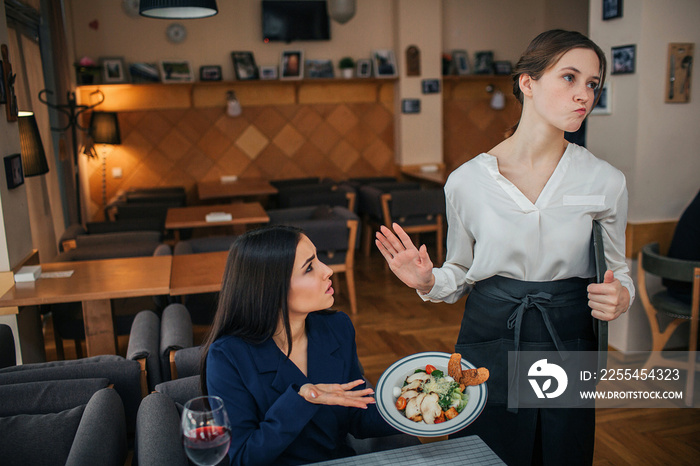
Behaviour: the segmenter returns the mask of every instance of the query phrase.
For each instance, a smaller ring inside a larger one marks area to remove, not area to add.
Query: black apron
[[[508,389],[508,358],[508,351],[557,351],[562,355],[572,351],[595,351],[597,347],[594,319],[588,306],[587,287],[591,280],[576,278],[547,282],[529,282],[495,276],[476,283],[468,297],[455,351],[478,367],[489,368],[488,399],[485,410],[474,423],[454,436],[478,435],[509,465],[549,464],[588,465],[592,464],[595,427],[595,409],[591,408],[520,409],[515,412],[507,410]]]

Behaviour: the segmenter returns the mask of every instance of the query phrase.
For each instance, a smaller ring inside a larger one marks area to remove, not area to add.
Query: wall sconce
[[[505,107],[505,96],[503,92],[497,89],[493,85],[489,85],[485,88],[487,92],[492,94],[490,102],[490,107],[494,110],[503,110]]]
[[[354,17],[356,9],[356,0],[329,0],[328,4],[329,16],[335,21],[341,24],[344,24]]]
[[[22,164],[25,177],[29,177],[41,175],[47,173],[49,169],[43,146],[37,124],[35,116],[33,112],[19,112],[18,119],[20,137],[21,155]]]
[[[240,116],[242,112],[242,108],[240,103],[237,98],[234,91],[228,91],[226,95],[227,100],[227,104],[226,111],[227,115],[231,117],[235,117]]]
[[[217,14],[218,10],[216,0],[141,0],[139,7],[139,15],[147,17],[165,19],[191,19],[211,17]]]
[[[119,127],[118,116],[117,112],[98,112],[94,111],[91,115],[89,131],[89,135],[93,143],[97,144],[112,145],[116,145],[121,144],[121,139]],[[109,150],[105,147],[102,151],[102,205],[106,207],[106,158]]]

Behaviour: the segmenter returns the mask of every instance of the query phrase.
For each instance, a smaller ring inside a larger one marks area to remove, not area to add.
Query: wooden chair
[[[698,325],[700,302],[700,261],[689,261],[670,258],[659,253],[659,243],[651,243],[644,246],[638,256],[638,293],[650,323],[652,334],[652,353],[645,365],[645,370],[660,366],[687,370],[686,397],[686,405],[692,407],[695,374],[700,368],[700,363],[696,362],[695,353],[697,349]],[[646,274],[654,275],[662,278],[692,283],[692,300],[690,305],[674,297],[665,290],[657,292],[650,296],[647,289]],[[680,324],[690,320],[689,353],[688,361],[675,361],[663,358],[661,354],[673,334]],[[669,321],[667,325],[663,325],[665,321]]]

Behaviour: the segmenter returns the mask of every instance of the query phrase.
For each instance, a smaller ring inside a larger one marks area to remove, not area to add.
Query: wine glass
[[[227,413],[222,399],[217,396],[202,396],[190,400],[186,403],[183,410],[181,424],[183,435],[183,442],[186,454],[192,462],[200,466],[212,466],[218,464],[227,454],[231,440],[230,425]]]

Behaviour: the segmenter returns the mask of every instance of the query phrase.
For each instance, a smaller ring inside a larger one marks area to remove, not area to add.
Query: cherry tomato
[[[407,400],[403,397],[399,397],[396,402],[396,407],[397,409],[402,411],[405,410],[407,402]]]
[[[431,374],[436,368],[432,365],[428,364],[427,366],[426,364],[426,372],[427,374]]]

